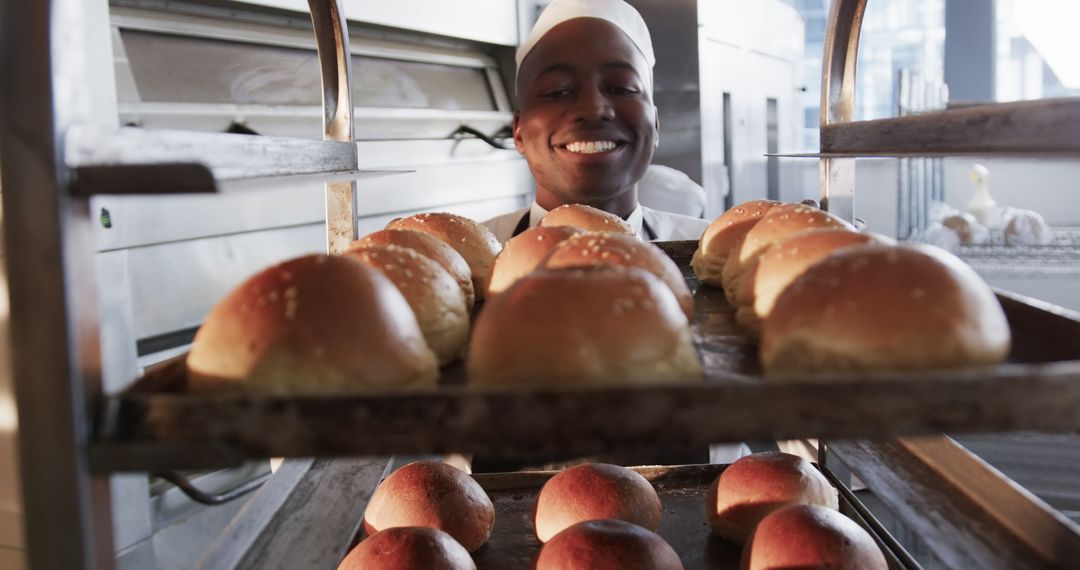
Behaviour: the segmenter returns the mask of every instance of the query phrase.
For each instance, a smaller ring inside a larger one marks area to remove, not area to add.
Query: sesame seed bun
[[[637,268],[604,266],[587,269],[539,270],[522,278],[487,304],[476,321],[467,362],[470,383],[487,385],[520,384],[543,386],[672,383],[700,378],[701,372],[687,320],[670,289],[650,273]]]
[[[337,570],[476,570],[476,566],[467,550],[448,534],[438,529],[423,527],[395,527],[383,530],[365,539],[350,552],[339,565]]]
[[[464,258],[470,269],[475,297],[480,299],[487,288],[487,281],[492,266],[501,246],[494,234],[485,226],[465,217],[447,213],[425,213],[394,220],[387,225],[387,229],[410,229],[426,233],[441,240],[454,249]]]
[[[745,202],[726,211],[712,222],[700,238],[698,247],[691,260],[691,266],[697,277],[704,283],[717,287],[723,286],[721,274],[731,251],[739,244],[750,229],[772,208],[781,203],[769,200],[755,200]]]
[[[844,229],[855,232],[854,226],[835,216],[812,206],[797,204],[781,204],[769,210],[746,234],[743,240],[734,248],[725,264],[722,274],[723,285],[729,300],[733,301],[739,286],[739,281],[752,264],[764,251],[771,244],[796,233],[813,229]]]
[[[796,505],[777,510],[762,520],[748,545],[743,552],[742,567],[751,570],[769,570],[781,568],[826,568],[838,570],[886,570],[888,566],[883,554],[871,536],[855,522],[837,511],[813,505]]]
[[[536,560],[535,570],[683,570],[683,566],[675,550],[657,534],[639,526],[622,520],[593,520],[579,523],[557,534],[543,546]]]
[[[569,226],[553,226],[549,227],[537,226],[525,231],[509,240],[497,257],[494,264],[487,294],[489,298],[506,289],[518,279],[536,269],[544,258],[562,241],[583,231]]]
[[[581,204],[565,204],[550,211],[540,220],[540,226],[546,227],[559,226],[569,226],[592,232],[606,232],[619,233],[634,236],[633,228],[620,217],[600,209]]]
[[[881,370],[913,370],[996,364],[1004,360],[1010,350],[1010,330],[1003,311],[992,290],[968,265],[940,248],[919,244],[856,246],[839,251],[805,271],[779,295],[762,328],[761,355],[764,368],[768,374]]]
[[[675,295],[688,320],[692,321],[694,314],[694,306],[693,297],[677,265],[661,250],[656,246],[628,235],[607,233],[589,233],[572,236],[560,243],[543,262],[542,266],[549,269],[592,267],[607,265],[615,266],[638,267],[651,273],[663,281]]]
[[[411,307],[426,341],[438,358],[440,365],[447,364],[461,356],[468,338],[470,316],[466,307],[464,294],[451,275],[435,262],[410,249],[391,245],[387,246],[369,245],[351,249],[345,254],[353,257],[378,270],[391,280]]]
[[[415,317],[402,295],[384,275],[356,260],[341,256],[310,255],[283,262],[251,277],[214,306],[197,333],[187,359],[191,390],[221,390],[234,389],[278,393],[322,393],[434,385],[438,374],[436,358],[424,340]]]
[[[465,296],[467,307],[471,311],[475,301],[475,294],[472,282],[472,274],[468,264],[460,254],[440,239],[426,233],[414,230],[402,229],[384,229],[370,234],[354,242],[351,247],[357,247],[367,245],[394,245],[408,248],[436,262],[452,276],[461,288]]]

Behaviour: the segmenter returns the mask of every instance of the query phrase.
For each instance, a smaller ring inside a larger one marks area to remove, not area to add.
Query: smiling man
[[[642,207],[638,201],[638,183],[647,170],[659,141],[657,111],[652,99],[654,56],[649,32],[638,11],[622,0],[553,0],[541,15],[527,39],[516,52],[518,109],[514,117],[514,139],[517,150],[525,157],[536,183],[536,199],[532,206],[485,222],[502,242],[537,224],[546,212],[563,204],[578,203],[593,206],[625,218],[640,238],[648,240],[698,239],[708,225],[704,220]]]

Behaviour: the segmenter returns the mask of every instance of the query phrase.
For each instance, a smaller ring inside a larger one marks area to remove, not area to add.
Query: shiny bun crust
[[[1004,360],[1010,350],[1010,330],[1003,311],[993,292],[972,269],[954,256],[935,247],[918,244],[890,246],[880,245],[857,246],[840,251],[807,270],[780,294],[762,329],[761,354],[764,369],[768,374],[927,369],[996,364]]]
[[[770,513],[786,505],[801,504],[813,504],[835,509],[839,508],[837,492],[811,463],[798,456],[780,452],[762,452],[743,457],[727,467],[709,487],[706,502],[707,521],[713,533],[739,545],[745,542],[759,522]]]
[[[633,228],[620,217],[600,209],[581,204],[565,204],[550,211],[540,220],[540,226],[544,227],[561,226],[571,226],[590,232],[604,232],[619,233],[634,236]]]
[[[743,552],[742,567],[751,570],[771,570],[781,568],[826,568],[838,570],[885,570],[889,567],[880,549],[868,533],[852,520],[837,511],[816,506],[801,505],[786,507],[771,514],[761,521],[750,542]]]
[[[454,249],[438,238],[420,231],[404,229],[385,229],[370,234],[354,242],[352,248],[368,245],[393,245],[408,248],[436,262],[452,276],[461,288],[465,295],[467,307],[471,311],[475,300],[475,294],[472,282],[472,274],[468,264],[462,256]]]
[[[658,535],[637,525],[619,520],[595,520],[579,523],[559,533],[543,546],[536,560],[535,570],[683,570],[683,565],[673,548]]]
[[[564,529],[583,521],[605,519],[618,519],[633,523],[654,532],[659,528],[661,517],[661,502],[651,483],[638,473],[625,467],[598,463],[580,465],[566,469],[553,477],[541,489],[534,514],[534,528],[540,542],[546,542]]]
[[[810,267],[834,252],[846,247],[878,243],[883,244],[893,244],[892,240],[874,234],[828,229],[820,229],[796,233],[772,244],[750,265],[735,294],[736,320],[749,335],[756,338],[760,335],[762,321],[770,312],[777,296],[797,277]]]
[[[470,383],[489,385],[522,384],[539,386],[673,383],[701,377],[701,370],[687,321],[670,289],[650,273],[636,268],[599,267],[588,269],[538,270],[522,278],[487,304],[475,322],[467,364]]]
[[[422,333],[430,348],[435,352],[440,364],[446,364],[461,356],[468,338],[470,316],[466,307],[464,294],[451,275],[435,262],[410,249],[392,245],[386,246],[369,245],[350,249],[347,254],[382,272],[397,287],[413,310]]]
[[[659,247],[628,235],[607,233],[589,233],[573,236],[560,243],[543,262],[542,266],[549,269],[578,268],[610,265],[617,266],[638,267],[651,273],[663,281],[674,293],[688,321],[692,321],[694,316],[694,306],[693,297],[678,267]]]
[[[812,229],[844,229],[855,232],[854,226],[835,216],[812,206],[797,204],[782,204],[773,208],[755,225],[747,232],[743,241],[734,248],[722,272],[722,282],[729,299],[734,301],[734,296],[739,286],[738,282],[755,259],[771,244],[793,234]]]
[[[537,226],[525,231],[509,240],[495,260],[486,296],[490,297],[506,289],[517,280],[537,268],[542,260],[562,241],[583,231],[569,226],[553,226],[549,227]]]
[[[187,359],[190,388],[197,391],[231,389],[287,394],[298,393],[326,393],[434,385],[438,372],[436,359],[423,338],[415,317],[402,295],[384,275],[356,260],[340,256],[310,255],[283,262],[251,277],[214,306],[198,331]]]
[[[723,286],[722,272],[730,253],[742,240],[750,229],[772,208],[781,203],[769,200],[755,200],[740,204],[726,211],[712,222],[700,239],[698,247],[691,260],[691,267],[701,282],[717,287]]]
[[[475,297],[480,299],[487,288],[487,280],[495,258],[501,249],[501,245],[491,231],[483,225],[465,217],[447,213],[426,213],[394,220],[387,225],[387,229],[411,229],[427,233],[443,241],[457,251],[465,260],[470,268]]]
[[[396,527],[386,529],[366,538],[348,554],[340,564],[337,570],[476,570],[476,566],[468,551],[449,535],[438,529],[423,527]]]
[[[364,516],[364,530],[369,536],[388,528],[404,526],[418,526],[436,528],[446,532],[471,553],[487,542],[493,527],[495,514],[492,501],[476,481],[459,469],[438,461],[417,461],[397,469],[381,483],[372,496]]]

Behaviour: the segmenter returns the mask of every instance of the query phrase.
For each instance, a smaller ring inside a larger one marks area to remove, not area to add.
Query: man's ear
[[[660,133],[659,112],[658,108],[654,104],[654,123],[656,131],[656,135],[654,139],[654,148],[659,146],[660,140]]]
[[[515,148],[521,155],[525,156],[524,143],[521,131],[521,122],[520,111],[515,111],[513,115],[513,137]]]

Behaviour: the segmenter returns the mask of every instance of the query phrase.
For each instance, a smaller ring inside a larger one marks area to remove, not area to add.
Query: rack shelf
[[[707,372],[707,381],[674,386],[542,389],[476,389],[466,386],[460,369],[444,370],[444,386],[426,391],[358,395],[295,397],[245,394],[213,395],[184,393],[185,375],[182,359],[143,379],[130,391],[109,398],[90,455],[95,470],[113,471],[212,466],[271,456],[311,457],[466,451],[532,459],[539,457],[680,446],[689,449],[715,442],[800,438],[877,438],[891,435],[1007,431],[1068,431],[1080,428],[1080,317],[1011,295],[1000,296],[1013,329],[1014,347],[1009,363],[995,368],[919,373],[764,379],[757,372],[755,349],[736,329],[731,308],[720,290],[700,285],[687,266],[695,242],[668,242],[663,246],[682,269],[696,298],[695,338]]]
[[[236,134],[157,130],[128,127],[112,130],[80,125],[71,128],[66,138],[65,157],[73,173],[72,192],[84,196],[103,194],[153,194],[248,191],[290,185],[305,181],[333,182],[388,175],[404,172],[399,170],[358,170],[355,143],[326,140],[309,140]]]
[[[840,122],[822,125],[820,133],[820,151],[823,156],[944,156],[957,155],[1056,156],[1080,156],[1080,132],[1074,127],[1080,120],[1080,99],[1069,98],[982,105],[879,120]]]

